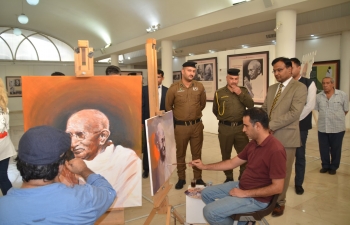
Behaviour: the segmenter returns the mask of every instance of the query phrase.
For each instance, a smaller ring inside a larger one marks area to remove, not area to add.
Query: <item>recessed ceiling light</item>
[[[129,60],[132,58],[128,57],[128,61]]]
[[[313,33],[312,35],[309,36],[314,37]]]

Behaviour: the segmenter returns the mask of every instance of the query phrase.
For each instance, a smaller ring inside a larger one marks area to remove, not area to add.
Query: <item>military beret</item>
[[[186,62],[181,66],[186,67],[191,67],[196,68],[196,66],[195,66],[197,63],[193,61],[188,61]]]
[[[241,70],[234,68],[230,68],[232,69],[228,69],[227,72],[228,74],[234,76],[238,76],[240,71]]]

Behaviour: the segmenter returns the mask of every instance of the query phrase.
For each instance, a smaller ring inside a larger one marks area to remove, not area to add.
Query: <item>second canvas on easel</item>
[[[172,111],[170,111],[159,117],[154,117],[146,120],[146,132],[148,152],[150,169],[150,175],[151,191],[152,197],[159,189],[170,177],[176,166],[171,164],[176,163],[176,147],[174,134],[173,115]]]

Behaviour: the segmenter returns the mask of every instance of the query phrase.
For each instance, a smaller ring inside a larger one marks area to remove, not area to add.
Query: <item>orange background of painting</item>
[[[142,76],[98,76],[87,78],[79,78],[72,76],[53,77],[31,76],[22,76],[23,111],[24,117],[24,129],[26,130],[32,127],[42,125],[50,125],[65,130],[67,120],[71,114],[82,109],[97,109],[106,114],[110,121],[111,138],[116,146],[119,144],[132,149],[139,155],[141,154],[141,100]]]

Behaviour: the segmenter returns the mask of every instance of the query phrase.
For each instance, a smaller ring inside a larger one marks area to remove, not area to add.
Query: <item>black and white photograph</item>
[[[19,76],[7,76],[6,79],[6,85],[8,97],[22,97],[22,92],[21,77]]]
[[[173,83],[178,81],[181,80],[181,71],[173,71]]]
[[[202,83],[206,91],[207,102],[208,101],[213,101],[213,97],[215,92],[217,89],[217,58],[215,57],[213,58],[200,59],[196,59],[190,60],[197,62],[196,67],[196,74],[194,78],[194,80],[198,81]]]
[[[258,53],[253,53],[234,55],[228,55],[228,68],[235,68],[240,69],[240,85],[246,87],[249,93],[253,99],[255,104],[262,104],[265,98],[267,92],[268,80],[268,52],[256,52]]]

